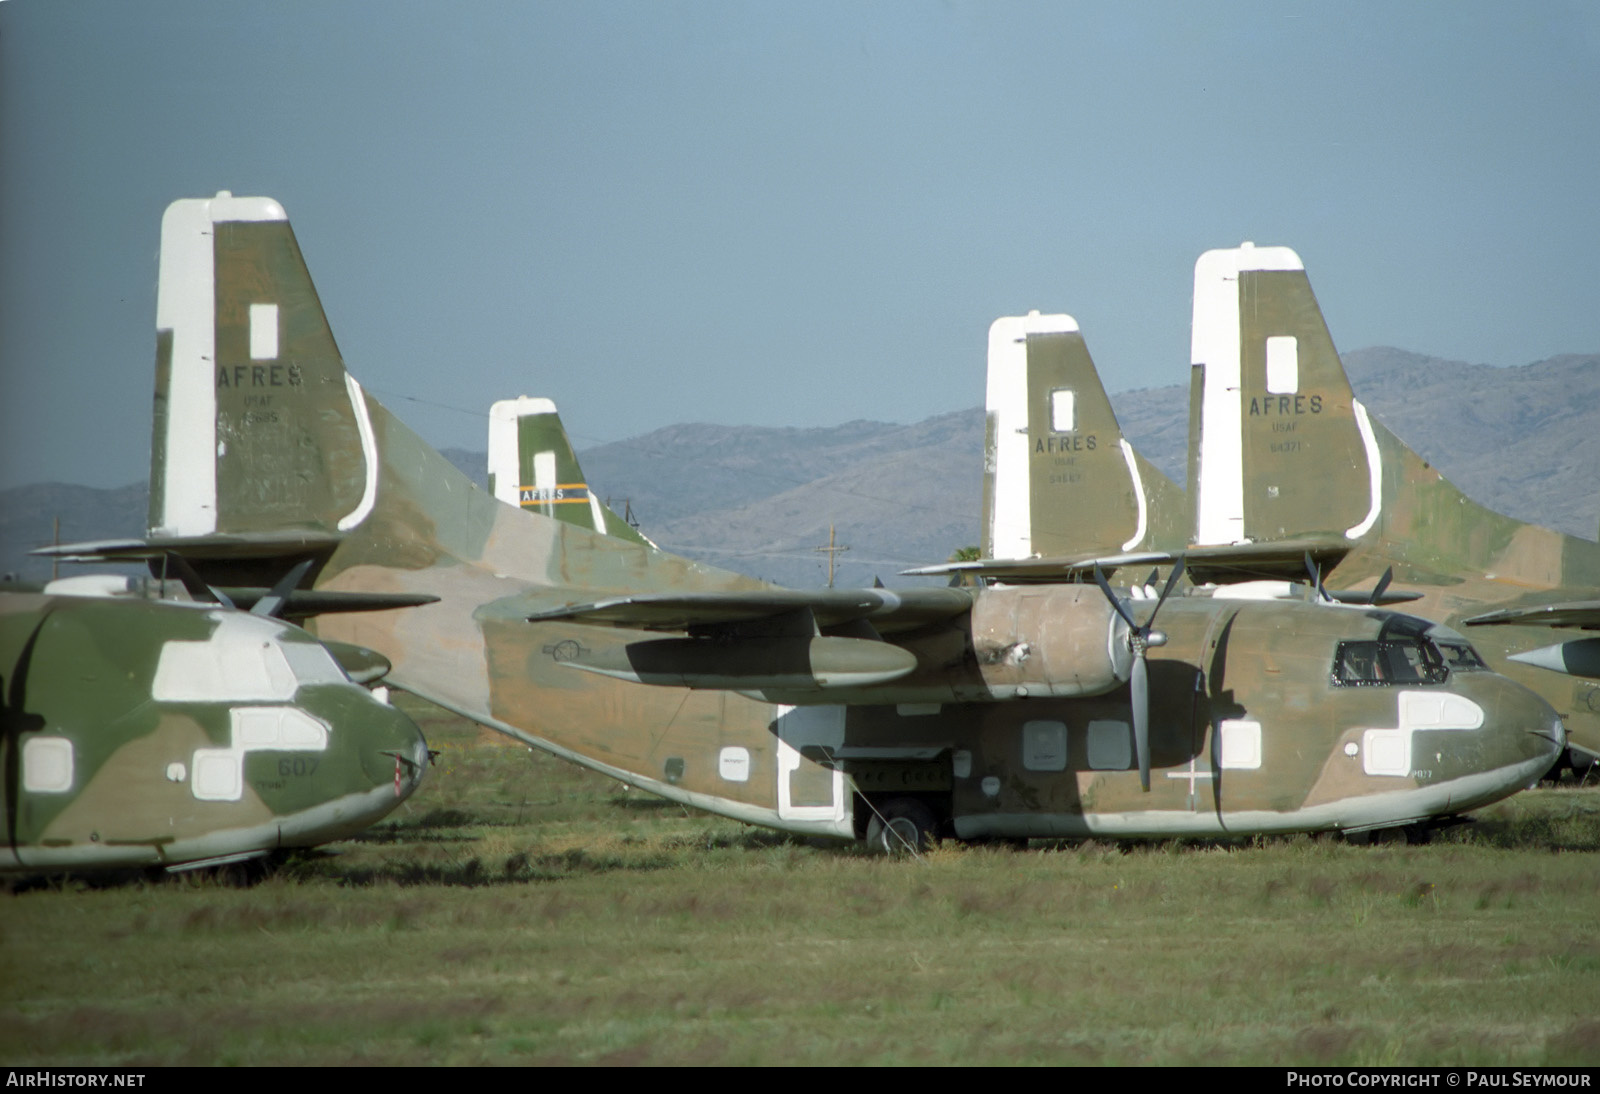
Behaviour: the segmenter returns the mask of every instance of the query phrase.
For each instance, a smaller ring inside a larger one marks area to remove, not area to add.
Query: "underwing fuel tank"
[[[706,638],[676,638],[649,640],[583,653],[569,662],[575,668],[633,682],[701,689],[718,689],[753,692],[769,689],[820,690],[874,686],[902,678],[916,669],[917,658],[905,649],[878,641],[843,636],[745,638],[732,642]]]

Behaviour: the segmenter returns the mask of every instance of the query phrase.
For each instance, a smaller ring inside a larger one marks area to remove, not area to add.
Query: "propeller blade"
[[[251,614],[269,618],[277,618],[289,597],[312,565],[313,559],[307,558],[294,567],[264,596],[251,608]]]
[[[1153,626],[1155,617],[1185,571],[1185,558],[1180,554],[1175,560],[1173,566],[1166,583],[1148,622],[1144,628],[1147,634]]]
[[[1373,590],[1367,603],[1374,605],[1378,604],[1383,593],[1392,581],[1393,575],[1393,569],[1391,565],[1386,569]]]
[[[1114,594],[1100,566],[1096,564],[1093,571],[1096,582],[1107,599],[1132,632],[1137,631],[1139,628],[1121,602]]]
[[[1317,600],[1324,601],[1330,600],[1323,587],[1320,570],[1313,561],[1308,550],[1304,554],[1304,563]]]
[[[232,610],[235,606],[229,597],[218,589],[206,583],[183,556],[173,551],[167,551],[166,557],[178,574],[185,588],[196,601],[203,602],[217,603]]]
[[[1150,786],[1150,773],[1151,761],[1149,741],[1149,692],[1146,659],[1142,647],[1138,652],[1131,671],[1130,688],[1133,711],[1133,724],[1136,752],[1142,789],[1148,793]]]

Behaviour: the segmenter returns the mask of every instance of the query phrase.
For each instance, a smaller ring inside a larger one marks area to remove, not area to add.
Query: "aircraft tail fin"
[[[1197,376],[1198,432],[1191,432],[1192,462],[1196,467],[1194,541],[1202,545],[1274,540],[1321,532],[1357,541],[1374,529],[1382,511],[1384,460],[1370,416],[1354,395],[1298,255],[1289,248],[1246,246],[1205,252],[1196,263],[1192,347]]]
[[[609,508],[589,487],[554,403],[550,399],[523,397],[495,402],[490,411],[488,450],[488,476],[490,493],[503,502],[634,543],[655,546],[635,528]]]
[[[1350,552],[1366,559],[1347,578],[1356,581],[1363,565],[1371,578],[1392,561],[1400,581],[1437,583],[1463,573],[1492,573],[1501,580],[1535,589],[1600,583],[1600,556],[1593,544],[1499,514],[1475,503],[1383,425],[1356,399],[1298,254],[1287,248],[1246,246],[1206,252],[1195,265],[1191,450],[1194,543],[1201,546],[1311,539],[1349,544]]]
[[[1071,316],[1033,314],[996,320],[989,332],[982,554],[988,559],[1181,549],[1185,544],[1187,507],[1182,490],[1134,450],[1125,439],[1076,321]]]
[[[760,585],[653,549],[641,536],[618,536],[619,521],[602,536],[586,525],[506,506],[475,484],[385,408],[348,374],[287,216],[275,200],[222,195],[173,203],[163,219],[149,535],[129,548],[147,558],[170,550],[188,559],[206,583],[223,586],[273,587],[302,560],[313,560],[301,587],[335,591],[358,587],[409,602],[470,581],[483,584],[474,594],[488,600],[510,582],[534,587],[629,592],[672,587],[691,571],[710,585]],[[554,452],[557,484],[583,482],[553,407],[529,428],[530,452]],[[367,576],[343,578],[353,568]]]
[[[360,386],[348,376],[285,212],[276,201],[221,193],[212,198],[174,201],[163,218],[157,314],[157,359],[149,518],[151,536],[192,538],[300,531],[324,538],[337,536],[364,520],[374,504],[378,471],[371,419]]]

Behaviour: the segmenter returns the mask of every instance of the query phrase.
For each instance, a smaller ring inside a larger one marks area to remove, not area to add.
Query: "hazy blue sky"
[[[487,404],[515,393],[555,397],[580,447],[685,420],[812,426],[865,418],[907,422],[981,402],[985,333],[992,318],[1036,308],[1076,314],[1111,390],[1187,382],[1192,264],[1202,250],[1250,239],[1299,250],[1342,350],[1381,344],[1499,366],[1600,349],[1600,4],[1584,3],[583,3],[15,0],[0,5],[0,486],[45,479],[117,486],[146,476],[159,218],[169,200],[223,190],[276,197],[288,210],[351,371],[436,445],[483,446]]]

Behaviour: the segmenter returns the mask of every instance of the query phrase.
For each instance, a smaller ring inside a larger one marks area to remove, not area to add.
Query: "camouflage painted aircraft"
[[[785,590],[501,502],[470,483],[347,375],[284,211],[272,200],[225,195],[174,203],[163,221],[150,543],[181,548],[208,580],[226,585],[309,561],[313,595],[440,597],[435,604],[319,619],[319,635],[374,648],[392,660],[391,682],[477,722],[675,801],[782,831],[915,844],[936,831],[962,838],[1243,833],[1388,827],[1466,810],[1529,784],[1562,746],[1557,718],[1533,693],[1480,668],[1464,639],[1427,623],[1376,609],[1187,596],[1130,604],[1091,584],[981,589]],[[1392,660],[1392,675],[1378,676],[1368,663],[1380,653]]]
[[[5,713],[0,738],[0,809],[5,821],[0,870],[31,872],[155,866],[180,869],[223,864],[344,838],[382,818],[415,789],[427,763],[427,749],[414,722],[350,678],[339,661],[346,661],[366,680],[381,675],[383,662],[370,651],[325,647],[296,626],[219,605],[108,597],[4,593],[0,595],[0,678]]]
[[[1194,542],[1201,545],[1247,545],[1262,552],[1283,544],[1279,569],[1303,572],[1303,553],[1312,553],[1329,589],[1346,590],[1376,582],[1389,586],[1385,596],[1409,596],[1418,615],[1457,628],[1469,627],[1489,666],[1537,692],[1560,713],[1580,766],[1600,755],[1600,637],[1570,637],[1551,644],[1550,627],[1600,629],[1600,544],[1513,520],[1472,502],[1380,423],[1355,398],[1299,257],[1288,248],[1247,246],[1202,254],[1195,270],[1191,456],[1191,482],[1196,482]]]

